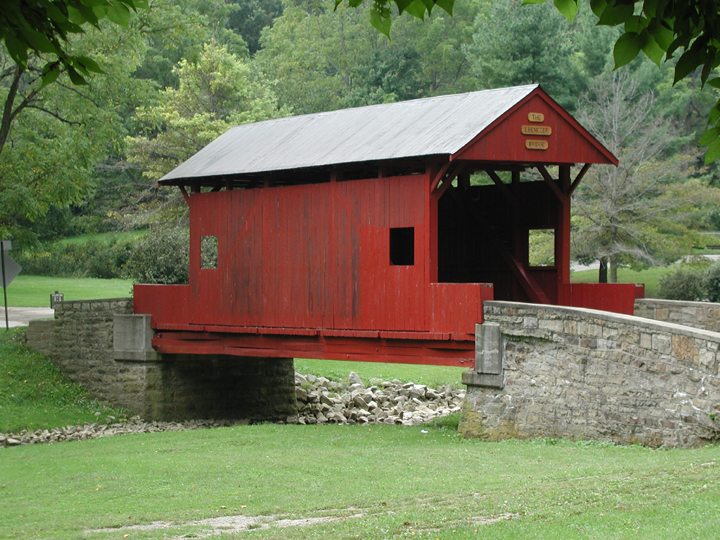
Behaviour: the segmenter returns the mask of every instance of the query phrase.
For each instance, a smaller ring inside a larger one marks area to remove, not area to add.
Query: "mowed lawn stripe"
[[[690,450],[663,450],[550,440],[493,442],[460,439],[454,431],[431,427],[373,426],[301,426],[268,424],[176,433],[133,435],[87,441],[5,449],[0,456],[0,474],[3,496],[2,533],[14,537],[76,538],[89,529],[166,521],[179,523],[223,515],[281,515],[286,517],[349,516],[361,513],[363,517],[303,528],[262,531],[262,537],[305,538],[373,538],[387,536],[472,537],[480,528],[484,537],[512,536],[546,538],[562,536],[621,537],[639,533],[646,537],[684,537],[709,537],[719,524],[715,505],[720,495],[719,451],[716,446]],[[133,531],[132,538],[157,538],[157,531]],[[102,533],[102,538],[122,538],[127,532]],[[487,524],[482,520],[507,516]]]

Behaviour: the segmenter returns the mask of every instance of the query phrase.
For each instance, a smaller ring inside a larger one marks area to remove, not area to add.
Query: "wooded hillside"
[[[153,182],[232,125],[275,117],[496,87],[538,82],[621,158],[620,168],[593,167],[575,196],[575,256],[584,261],[604,258],[613,264],[645,265],[673,261],[710,237],[698,233],[720,229],[720,178],[717,165],[704,166],[699,142],[715,97],[701,88],[699,71],[673,85],[673,61],[658,67],[642,56],[614,73],[613,47],[622,30],[596,25],[597,19],[584,3],[571,24],[551,4],[523,5],[517,0],[456,0],[453,17],[438,8],[424,21],[405,16],[393,19],[391,40],[370,25],[370,7],[351,8],[331,0],[153,0],[147,9],[129,10],[125,27],[108,20],[68,38],[71,51],[77,58],[94,58],[101,73],[87,72],[87,85],[73,84],[70,73],[62,72],[53,84],[42,85],[47,73],[44,55],[29,56],[26,70],[19,74],[6,48],[0,48],[0,100],[25,105],[13,116],[0,155],[0,234],[15,239],[18,250],[46,241],[79,234],[183,224],[185,211],[173,189],[158,190]]]

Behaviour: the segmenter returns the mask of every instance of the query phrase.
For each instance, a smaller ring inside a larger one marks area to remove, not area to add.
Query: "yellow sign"
[[[537,123],[545,121],[544,120],[544,115],[543,113],[533,112],[529,112],[528,115],[528,121]]]
[[[552,132],[552,128],[550,126],[528,125],[521,125],[521,133],[525,135],[551,136]]]
[[[548,142],[545,140],[535,140],[529,139],[525,141],[525,147],[530,150],[548,150]]]

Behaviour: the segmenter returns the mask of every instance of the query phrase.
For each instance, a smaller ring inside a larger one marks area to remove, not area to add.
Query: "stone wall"
[[[460,427],[463,434],[492,440],[513,437],[564,437],[644,444],[654,446],[691,446],[720,438],[720,382],[718,374],[720,334],[674,324],[586,309],[505,302],[486,302],[485,307],[485,325],[478,325],[476,368],[462,377],[468,386]]]
[[[636,299],[635,304],[635,316],[700,328],[720,333],[720,303],[683,301],[656,299]]]
[[[225,356],[162,355],[154,361],[117,361],[113,346],[114,318],[116,314],[131,314],[133,301],[127,299],[63,302],[55,307],[55,321],[32,321],[27,332],[28,346],[46,354],[71,380],[83,385],[94,397],[129,410],[149,420],[182,420],[202,418],[218,418],[260,420],[278,420],[296,414],[293,359],[242,358]]]

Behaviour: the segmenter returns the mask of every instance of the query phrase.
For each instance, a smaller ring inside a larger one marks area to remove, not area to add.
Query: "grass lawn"
[[[620,268],[618,272],[618,282],[623,283],[645,283],[645,296],[649,298],[658,298],[659,290],[659,282],[662,277],[674,269],[671,267],[654,267],[643,270],[637,271],[627,268]],[[598,275],[597,269],[581,271],[571,273],[571,281],[577,283],[597,283]]]
[[[90,398],[82,388],[70,382],[41,354],[28,350],[23,343],[24,330],[16,329],[8,332],[0,330],[0,432],[15,432],[25,429],[35,429],[75,425],[105,420],[109,414],[119,418],[123,412],[108,407]]]
[[[493,443],[460,439],[451,422],[443,420],[423,426],[256,425],[181,432],[130,435],[70,443],[0,448],[0,538],[124,538],[205,537],[213,523],[196,521],[237,515],[255,517],[248,530],[234,532],[222,538],[458,538],[712,538],[720,528],[720,446],[688,450],[656,450],[639,447],[547,439]],[[23,348],[19,330],[0,335],[0,418],[17,426],[78,423],[110,413],[57,373],[46,359]],[[367,378],[413,375],[444,379],[440,372],[424,372],[428,367],[313,361],[298,361],[299,367],[340,377],[350,368]],[[311,525],[281,528],[279,519],[311,519]]]
[[[403,364],[392,364],[369,362],[337,361],[303,359],[295,359],[295,369],[299,372],[324,376],[328,379],[346,381],[350,372],[356,372],[363,380],[367,384],[375,380],[384,380],[389,381],[396,379],[403,381],[409,381],[434,387],[450,384],[456,386],[460,386],[462,373],[466,368],[438,366],[430,366]]]
[[[26,307],[49,307],[49,295],[57,290],[65,294],[65,300],[79,300],[130,297],[132,286],[132,280],[112,279],[78,278],[70,278],[39,276],[34,276],[19,274],[8,287],[8,305]]]
[[[237,532],[231,538],[378,538],[401,537],[440,538],[713,538],[720,529],[717,502],[720,498],[720,449],[716,446],[692,450],[662,450],[549,440],[492,443],[460,439],[454,431],[437,427],[256,425],[188,432],[135,435],[79,442],[0,449],[0,488],[4,502],[0,520],[2,535],[9,538],[134,538],[195,537],[208,528],[188,521],[236,515],[298,519],[328,517],[337,521],[309,526]],[[120,527],[160,522],[169,524],[161,530],[124,529]],[[107,532],[87,533],[98,528],[112,528]]]
[[[147,235],[147,230],[134,230],[130,231],[115,231],[100,233],[91,233],[62,239],[57,242],[61,244],[84,244],[91,241],[98,242],[109,243],[113,241],[126,241],[139,239]]]

